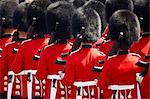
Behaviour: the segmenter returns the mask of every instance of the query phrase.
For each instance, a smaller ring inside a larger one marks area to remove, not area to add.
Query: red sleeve
[[[143,58],[140,57],[136,58],[138,57],[133,58],[135,59],[135,63],[133,65],[134,71],[137,73],[139,73],[143,71],[144,69],[145,68],[137,65],[135,64]]]
[[[73,84],[74,80],[75,72],[75,68],[72,61],[71,60],[71,56],[66,57],[68,58],[66,66],[65,75],[63,79],[62,80],[63,84],[68,86]]]
[[[22,44],[19,49],[13,62],[11,68],[12,66],[12,70],[16,73],[20,73],[22,71],[23,67],[23,62],[24,64],[23,57],[23,53],[22,48],[23,50],[22,46]]]
[[[109,61],[105,61],[103,69],[102,68],[102,73],[100,74],[100,78],[98,82],[98,86],[103,89],[107,89],[109,84],[109,80],[112,78],[110,78],[111,72],[109,68],[110,68],[110,67],[109,63],[110,65]]]
[[[41,80],[45,79],[48,73],[47,69],[48,71],[47,67],[48,67],[47,61],[45,55],[46,57],[46,51],[43,51],[40,56],[40,59],[38,63],[37,69],[37,73],[36,76],[37,74],[37,79]]]
[[[7,65],[8,56],[7,55],[8,51],[7,47],[5,48],[4,49],[2,54],[1,65],[0,67],[2,76],[7,75],[8,69],[8,63]]]
[[[143,48],[142,50],[141,48],[141,52],[145,55],[148,55],[150,52],[150,40]]]

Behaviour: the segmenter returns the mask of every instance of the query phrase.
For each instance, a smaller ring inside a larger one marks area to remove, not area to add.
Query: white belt
[[[47,79],[52,79],[61,80],[61,79],[60,75],[49,75],[48,74]]]
[[[109,84],[108,89],[115,90],[121,90],[134,89],[134,84],[132,85],[110,85]]]
[[[61,80],[61,79],[60,75],[48,75],[47,78],[48,79],[52,80],[52,83],[50,89],[50,99],[55,99],[56,98],[57,88],[57,80]],[[54,84],[53,80],[56,80]]]
[[[24,70],[17,74],[18,75],[27,75],[29,72],[34,75],[36,74],[37,70]]]
[[[72,85],[79,87],[92,86],[96,85],[96,82],[94,81],[86,81],[84,82],[74,82],[74,84]]]
[[[73,85],[79,88],[80,86],[80,91],[79,89],[76,93],[76,99],[82,99],[82,93],[83,87],[88,86],[92,86],[96,85],[96,82],[94,81],[87,81],[83,82],[74,82],[74,84]],[[88,93],[89,95],[89,92]]]

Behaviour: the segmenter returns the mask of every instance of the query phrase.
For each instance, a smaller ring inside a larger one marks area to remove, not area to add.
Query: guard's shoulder
[[[117,55],[113,55],[111,56],[107,56],[107,60],[110,60],[114,58],[115,57],[117,57]]]
[[[7,43],[6,42],[5,47],[6,47],[10,45],[15,43],[15,41]]]
[[[33,39],[29,39],[22,41],[21,45],[28,42],[32,40]]]
[[[45,46],[44,49],[45,50],[54,45],[53,42],[52,44]]]
[[[80,48],[70,53],[70,56],[76,53],[82,49]]]

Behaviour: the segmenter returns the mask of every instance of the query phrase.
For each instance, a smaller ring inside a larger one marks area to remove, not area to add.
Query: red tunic
[[[50,93],[53,93],[49,90],[51,90],[51,86],[52,82],[53,79],[47,79],[47,76],[50,75],[59,75],[59,73],[57,72],[62,71],[64,70],[64,66],[63,66],[56,64],[55,63],[56,60],[62,59],[61,56],[62,53],[68,53],[72,46],[72,44],[71,43],[63,44],[59,43],[57,44],[53,44],[47,47],[41,55],[41,57],[39,63],[37,75],[37,78],[40,80],[46,79],[46,83],[45,96],[44,98],[46,99],[50,99]],[[57,90],[56,99],[60,99],[61,97],[65,97],[65,93],[63,94],[62,95],[61,91],[65,92],[65,90],[63,90],[60,86],[61,82],[60,78],[58,81],[57,79]]]
[[[150,62],[150,59],[149,58],[147,59],[144,58],[145,56],[150,54],[150,36],[148,35],[146,35],[142,37],[139,42],[135,43],[131,48],[130,51],[133,52],[137,53],[141,55],[144,61]],[[150,80],[149,82],[150,74],[150,70],[148,70],[148,73],[144,78],[141,84],[141,91],[142,99],[149,99],[150,97],[149,92],[150,94],[150,84],[149,86]]]
[[[19,47],[21,43],[20,41],[16,42],[15,41],[10,43],[9,43],[5,48],[3,52],[1,65],[2,69],[2,72],[1,72],[3,76],[6,76],[8,73],[8,71],[12,71],[12,66],[11,68],[12,63],[15,58],[17,52],[17,50]],[[15,76],[17,77],[14,79],[14,84],[12,96],[18,95],[20,94],[15,94],[15,92],[19,91],[20,93],[20,88],[17,88],[17,90],[16,90],[16,86],[20,86],[20,83],[15,84],[17,83],[15,82],[17,78],[19,81],[19,77]],[[15,48],[16,50],[16,51],[14,50]]]
[[[85,48],[83,45],[82,48],[74,52],[69,56],[68,57],[67,63],[66,66],[65,75],[62,81],[64,85],[71,86],[69,85],[73,86],[71,88],[71,92],[70,99],[75,99],[76,97],[76,95],[77,87],[73,85],[75,81],[76,82],[80,82],[93,81],[98,78],[99,74],[100,73],[93,72],[92,70],[94,66],[99,66],[98,63],[99,60],[104,60],[105,58],[105,54],[104,54],[96,49],[94,48]],[[94,86],[87,86],[82,88],[84,89],[80,91],[82,92],[84,90],[82,98],[86,98],[91,99],[91,98],[98,99],[98,90],[96,86],[97,85],[92,85]]]
[[[143,79],[141,83],[141,93],[142,99],[150,99],[150,93],[149,95],[150,91],[150,80],[149,82],[150,74],[150,67],[148,71],[148,72],[144,78]]]
[[[136,43],[130,48],[130,52],[132,52],[140,54],[142,57],[143,59],[146,54],[147,56],[149,52],[150,54],[150,37],[149,36],[145,36],[141,38],[139,42]]]
[[[111,49],[114,42],[115,41],[110,40],[106,40],[107,35],[109,31],[109,25],[107,25],[107,27],[105,29],[104,33],[103,33],[101,38],[94,44],[94,48],[96,46],[97,48],[105,54],[106,54],[107,57]],[[99,46],[97,46],[95,45],[99,44]]]
[[[42,49],[47,45],[48,45],[48,43],[49,39],[47,38],[34,38],[36,39],[29,40],[23,43],[22,44],[19,48],[19,50],[14,61],[12,65],[12,69],[16,74],[22,72],[20,71],[29,70],[37,70],[37,62],[34,61],[36,60],[33,60],[34,55],[38,53],[38,51]],[[21,96],[23,97],[27,97],[27,75],[23,75],[25,76],[22,76],[22,85]],[[38,80],[34,79],[33,78],[32,90],[33,88],[32,95],[33,96],[36,96],[35,94],[37,93],[33,91],[36,89],[35,88],[34,83],[37,83],[33,81],[37,80],[36,81]],[[39,96],[40,96],[41,91],[39,90],[37,91],[38,95],[37,96]],[[35,76],[34,74],[34,78],[36,78]],[[40,83],[39,81],[38,84]]]
[[[0,54],[0,60],[2,56],[2,52],[4,48],[6,43],[8,43],[12,41],[12,38],[10,37],[6,37],[1,39],[0,40],[0,51],[1,49]]]
[[[5,44],[11,42],[12,40],[12,38],[10,37],[6,37],[1,39],[0,40],[0,51],[1,49],[0,54],[0,63],[1,63],[2,55],[3,50],[4,51]],[[0,93],[6,92],[8,90],[5,88],[7,90],[4,90],[4,76],[2,76],[2,71],[1,67],[2,69],[1,64],[0,65],[0,82],[3,82],[1,83],[0,84]],[[5,78],[7,78],[6,76]],[[7,79],[6,80],[7,82]]]
[[[131,91],[132,99],[137,99],[136,92],[136,73],[138,73],[142,71],[144,69],[135,65],[138,61],[139,61],[140,57],[139,55],[132,53],[129,54],[121,54],[111,58],[104,63],[104,66],[102,72],[100,76],[100,81],[99,79],[98,85],[103,89],[104,93],[104,99],[106,99],[111,98],[112,94],[112,90],[109,90],[108,87],[110,85],[131,85],[133,84],[135,88],[132,90]],[[127,93],[127,97],[129,94],[130,93]],[[124,94],[124,92],[121,93]]]
[[[100,51],[101,51],[105,54],[106,54],[107,57],[111,49],[113,44],[114,44],[114,41],[112,40],[108,40],[110,41],[105,41],[102,43],[101,43],[99,47],[98,47]]]
[[[8,43],[12,41],[12,38],[11,37],[8,37],[0,39],[0,46],[4,46],[7,42]]]
[[[3,52],[2,62],[1,67],[2,65],[2,72],[3,76],[6,75],[7,75],[8,71],[11,71],[12,69],[11,65],[16,55],[16,52],[13,52],[14,48],[17,49],[18,49],[18,48],[21,43],[22,42],[11,42],[13,43],[9,43],[8,46],[7,44]]]

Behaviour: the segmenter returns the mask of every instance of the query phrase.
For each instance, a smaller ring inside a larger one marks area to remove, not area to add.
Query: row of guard
[[[34,0],[31,2],[23,2],[18,5],[15,1],[7,0],[2,0],[0,3],[1,24],[0,41],[0,99],[71,99],[146,99],[150,98],[148,82],[149,74],[149,49],[150,45],[149,38],[149,30],[147,24],[149,9],[149,1],[145,0],[141,3],[136,1],[126,0],[121,1],[119,0],[107,0],[104,5],[102,2],[94,0],[89,0],[81,5],[77,3],[74,7],[71,1],[60,1],[52,2],[48,0]],[[105,17],[103,11],[105,9]],[[108,24],[106,27],[106,21]]]

